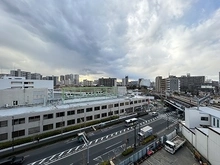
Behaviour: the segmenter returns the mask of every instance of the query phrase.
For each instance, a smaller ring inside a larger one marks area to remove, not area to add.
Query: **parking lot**
[[[199,165],[199,163],[194,159],[193,155],[190,151],[186,146],[184,146],[181,148],[173,155],[169,153],[163,149],[157,152],[150,157],[141,164],[143,165],[172,165],[170,164],[177,165]]]

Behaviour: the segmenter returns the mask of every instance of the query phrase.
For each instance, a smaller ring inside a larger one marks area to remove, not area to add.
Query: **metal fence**
[[[140,159],[148,153],[148,151],[153,150],[157,147],[158,147],[158,145],[162,143],[163,144],[166,140],[167,139],[165,134],[164,136],[162,136],[151,143],[140,150],[132,155],[126,159],[120,162],[119,165],[128,165],[138,161]]]

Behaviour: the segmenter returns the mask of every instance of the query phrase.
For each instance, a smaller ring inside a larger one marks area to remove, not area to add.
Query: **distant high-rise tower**
[[[76,74],[74,76],[74,83],[75,85],[79,85],[79,76],[80,75]]]
[[[219,86],[220,84],[220,71],[219,73]]]
[[[128,84],[128,80],[129,82],[128,77],[129,76],[125,76],[125,84],[127,87]]]

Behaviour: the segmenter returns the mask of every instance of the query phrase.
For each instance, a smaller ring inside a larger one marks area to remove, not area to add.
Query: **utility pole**
[[[12,116],[12,150],[14,153],[14,116]]]

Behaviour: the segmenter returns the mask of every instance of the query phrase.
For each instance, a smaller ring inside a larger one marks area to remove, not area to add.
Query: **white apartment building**
[[[196,106],[191,108],[186,108],[185,111],[185,121],[180,123],[180,129],[182,133],[185,137],[199,152],[203,156],[213,165],[219,165],[220,163],[220,152],[218,152],[220,147],[220,110],[212,107],[199,107],[199,109],[198,110]]]
[[[88,122],[94,120],[99,120],[108,117],[112,115],[116,115],[120,116],[126,113],[132,113],[140,107],[148,103],[148,98],[144,96],[136,96],[129,99],[125,97],[121,98],[109,98],[105,97],[82,98],[78,99],[70,100],[66,100],[66,104],[62,104],[59,102],[55,105],[45,106],[23,107],[16,108],[12,108],[0,110],[0,142],[4,142],[9,140],[31,136],[33,136],[49,131],[60,129],[78,124],[82,122]]]

